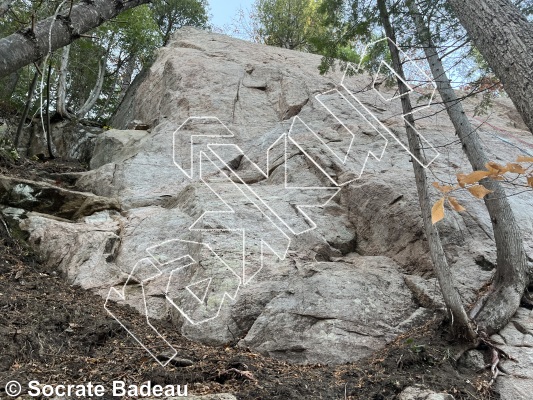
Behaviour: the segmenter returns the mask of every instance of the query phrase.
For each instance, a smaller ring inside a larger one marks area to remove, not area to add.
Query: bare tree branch
[[[75,6],[70,10],[66,10],[66,14],[48,18],[36,24],[34,29],[28,29],[20,31],[0,40],[0,77],[5,76],[25,66],[42,58],[50,52],[67,45],[87,32],[124,11],[149,2],[151,0],[116,0],[112,1],[106,0],[84,0],[79,4]]]

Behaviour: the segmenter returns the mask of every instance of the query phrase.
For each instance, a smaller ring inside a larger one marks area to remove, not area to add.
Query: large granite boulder
[[[319,56],[243,42],[226,36],[187,28],[180,30],[169,45],[159,50],[155,64],[136,82],[111,123],[113,129],[97,136],[90,171],[77,175],[76,190],[114,199],[121,205],[114,210],[96,210],[93,215],[74,213],[65,219],[51,218],[33,211],[25,213],[21,223],[32,242],[75,283],[98,292],[111,303],[128,303],[151,318],[170,318],[186,337],[208,343],[232,343],[296,363],[346,363],[368,355],[442,307],[422,228],[411,161],[403,141],[400,103],[384,99],[394,96],[394,89],[371,90],[371,78],[363,74],[344,77],[340,69],[322,77],[318,72]],[[464,301],[472,300],[494,270],[495,252],[490,220],[482,202],[460,192],[457,197],[468,211],[460,214],[447,210],[447,217],[439,226],[445,249]],[[437,104],[420,112],[418,129],[432,146],[426,148],[428,160],[441,153],[430,166],[432,179],[452,183],[456,173],[470,171],[451,124]],[[478,130],[490,156],[496,161],[513,161],[520,152],[532,152],[533,139],[509,119],[511,107],[507,100],[497,100],[488,124]],[[533,258],[533,196],[522,193],[510,198],[524,233],[528,254]],[[526,323],[512,326],[501,334],[507,345],[524,350],[532,328]],[[134,120],[149,128],[145,131],[126,130]],[[472,116],[476,99],[465,101],[467,112]],[[371,114],[381,123],[370,124]],[[426,92],[413,95],[422,101]]]

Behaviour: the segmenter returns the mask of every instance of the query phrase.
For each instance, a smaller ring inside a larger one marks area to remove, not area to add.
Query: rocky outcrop
[[[91,159],[96,138],[102,131],[101,127],[86,123],[74,120],[65,120],[51,123],[52,135],[52,147],[54,156],[66,159],[74,159],[87,164]],[[35,118],[27,128],[22,131],[19,146],[19,153],[24,154],[30,157],[42,155],[48,156],[47,144],[45,131],[43,127],[43,123],[40,118]]]
[[[503,359],[499,368],[505,373],[498,378],[497,385],[502,399],[526,399],[530,398],[533,391],[533,311],[524,308],[520,308],[509,324],[498,334],[491,337],[499,347],[512,357],[513,360]]]
[[[445,393],[437,393],[422,387],[416,386],[412,386],[403,390],[398,396],[398,400],[454,400],[454,397],[452,395]]]
[[[98,291],[104,298],[133,306],[151,318],[171,317],[177,328],[189,338],[208,343],[232,343],[288,361],[302,363],[346,363],[370,354],[443,306],[434,278],[420,218],[410,157],[402,140],[401,108],[399,102],[383,100],[394,95],[394,89],[370,90],[371,78],[365,75],[345,76],[339,70],[323,77],[317,73],[318,56],[242,42],[225,36],[187,28],[178,32],[169,46],[161,49],[153,66],[126,97],[112,124],[114,128],[97,136],[90,171],[76,176],[76,190],[117,201],[118,207],[90,208],[90,213],[78,209],[61,220],[47,217],[40,208],[26,214],[21,224],[35,245],[76,284]],[[460,214],[447,210],[447,218],[438,225],[462,297],[468,302],[493,273],[495,253],[490,220],[481,202],[461,192],[456,196],[468,211]],[[437,104],[420,112],[419,130],[433,147],[427,146],[428,157],[441,153],[431,166],[433,179],[450,183],[458,172],[471,171],[448,121]],[[490,125],[503,127],[505,132],[487,125],[479,128],[484,143],[494,161],[513,161],[519,152],[533,152],[531,136],[510,126],[508,105],[497,101]],[[510,198],[523,230],[529,255],[533,258],[532,196],[516,193]],[[522,322],[505,342],[523,352],[532,327]],[[391,134],[369,123],[371,112]],[[149,130],[127,130],[133,120],[142,125]],[[473,113],[475,99],[465,102],[468,113]],[[11,201],[11,207],[26,208],[23,204]],[[521,389],[512,382],[509,394]]]
[[[326,262],[307,265],[295,272],[286,289],[271,300],[267,304],[239,344],[290,362],[315,362],[333,364],[342,364],[353,360],[353,353],[368,354],[407,328],[406,323],[418,309],[404,283],[397,264],[385,257],[361,257],[353,258],[348,262]]]
[[[117,200],[111,198],[94,195],[93,193],[81,192],[75,191],[48,183],[8,177],[0,175],[0,203],[9,206],[23,209],[29,211],[33,211],[68,219],[77,219],[82,217],[91,215],[97,212],[105,210],[119,210],[120,206]]]

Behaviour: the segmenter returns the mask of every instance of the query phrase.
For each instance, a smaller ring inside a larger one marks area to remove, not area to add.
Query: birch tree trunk
[[[68,45],[63,48],[61,59],[60,70],[59,72],[56,105],[56,111],[61,117],[70,119],[73,116],[68,112],[66,102],[67,80],[68,67],[70,56],[70,45]]]
[[[45,128],[46,134],[47,148],[50,159],[54,159],[52,137],[51,127],[50,120],[50,115],[51,109],[50,104],[51,100],[50,95],[50,89],[52,70],[52,63],[50,59],[49,61],[48,72],[47,76],[46,99],[46,130]],[[42,115],[42,109],[41,111],[41,117]]]
[[[57,98],[57,111],[62,117],[70,119],[74,117],[81,119],[94,107],[102,91],[105,78],[107,56],[109,53],[109,48],[105,55],[100,59],[98,68],[99,68],[96,82],[87,99],[77,112],[73,115],[67,110],[66,103],[67,81],[67,77],[70,49],[70,45],[66,45],[63,49],[61,60],[61,64],[58,81]]]
[[[97,80],[87,99],[80,109],[76,113],[76,117],[81,119],[93,108],[101,93],[104,81],[105,75],[106,58],[104,56],[99,63],[99,69],[98,73]]]
[[[129,56],[131,57],[126,61],[126,67],[125,67],[123,75],[121,77],[121,89],[122,95],[126,92],[131,84],[132,80],[132,78],[135,68],[136,62],[135,64],[135,59],[133,56]]]
[[[37,67],[29,87],[28,92],[26,103],[19,123],[15,137],[15,141],[14,142],[15,148],[18,148],[22,134],[22,131],[31,107],[32,101],[35,91],[37,84],[38,78],[40,74],[39,69]]]
[[[69,10],[56,18],[50,17],[36,24],[34,31],[28,28],[25,32],[20,31],[0,40],[0,77],[6,76],[26,65],[37,61],[50,52],[69,44],[85,33],[124,11],[149,2],[151,0],[83,0],[72,8],[69,17]]]
[[[458,325],[454,327],[458,334],[464,335],[468,340],[475,340],[476,336],[469,318],[465,310],[457,289],[457,285],[447,262],[438,231],[432,222],[431,215],[432,206],[430,200],[426,171],[417,161],[412,160],[418,195],[425,233],[427,238],[431,257],[436,275],[439,282],[445,303],[451,314],[453,323]],[[396,38],[390,20],[385,0],[377,0],[381,21],[388,39],[388,43],[392,58],[393,66],[398,77],[397,81],[401,98],[402,107],[405,118],[405,124],[410,152],[419,160],[424,160],[424,156],[421,150],[423,146],[414,128],[415,122],[411,113],[412,107],[408,93],[408,89],[404,83],[405,77],[398,49],[396,45]]]
[[[533,26],[510,0],[447,0],[453,10],[475,45],[499,79],[521,115],[529,129],[533,134]]]
[[[484,201],[492,223],[497,253],[497,266],[491,292],[482,302],[486,303],[474,307],[475,315],[471,315],[476,321],[481,329],[490,335],[500,330],[507,324],[518,308],[528,280],[528,269],[527,258],[520,230],[504,189],[498,181],[485,178],[481,183],[488,189],[494,191],[485,197]],[[474,170],[484,170],[486,164],[489,160],[481,145],[477,131],[471,125],[455,92],[452,87],[440,58],[431,40],[431,34],[414,0],[407,0],[406,3],[417,30],[418,41],[424,49],[436,85],[450,119],[462,144],[463,149],[471,165]]]

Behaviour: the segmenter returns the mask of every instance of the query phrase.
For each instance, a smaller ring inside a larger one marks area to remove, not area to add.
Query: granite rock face
[[[77,191],[117,200],[121,207],[60,219],[30,211],[21,222],[32,242],[66,273],[70,281],[118,302],[130,304],[151,318],[171,317],[184,336],[207,343],[233,343],[295,363],[346,363],[370,354],[443,305],[435,285],[418,206],[411,157],[405,149],[400,103],[383,99],[394,96],[394,89],[369,90],[371,78],[362,74],[344,77],[340,70],[325,76],[318,75],[319,56],[247,43],[221,35],[186,28],[179,31],[169,45],[161,49],[154,64],[133,87],[111,124],[115,129],[101,133],[96,139],[90,170],[75,177]],[[462,192],[456,196],[468,211],[460,214],[450,211],[438,227],[461,294],[467,302],[493,273],[495,252],[490,220],[482,203]],[[436,181],[452,182],[456,173],[471,171],[444,112],[419,120],[419,132],[434,146],[426,149],[428,160],[441,153],[429,167]],[[503,162],[513,161],[520,152],[533,152],[531,135],[519,130],[508,117],[512,108],[506,100],[497,101],[488,124],[479,131],[492,160]],[[529,255],[533,258],[533,196],[518,193],[510,199],[522,226]],[[524,309],[501,339],[522,352],[526,363],[531,317]],[[512,382],[501,389],[510,395],[524,389]],[[472,116],[476,100],[466,101],[466,110]],[[134,120],[147,131],[127,130]],[[433,105],[419,115],[431,115],[440,108]],[[514,371],[507,379],[520,380],[523,373]],[[382,124],[371,124],[373,114]]]
[[[52,123],[52,147],[54,156],[66,159],[75,159],[84,163],[88,163],[92,156],[95,142],[102,129],[98,126],[94,126],[74,121],[65,120],[58,122]],[[42,121],[38,118],[34,118],[29,126],[23,130],[19,144],[20,148],[20,154],[24,154],[30,157],[41,155],[48,155],[46,135],[45,135]]]

